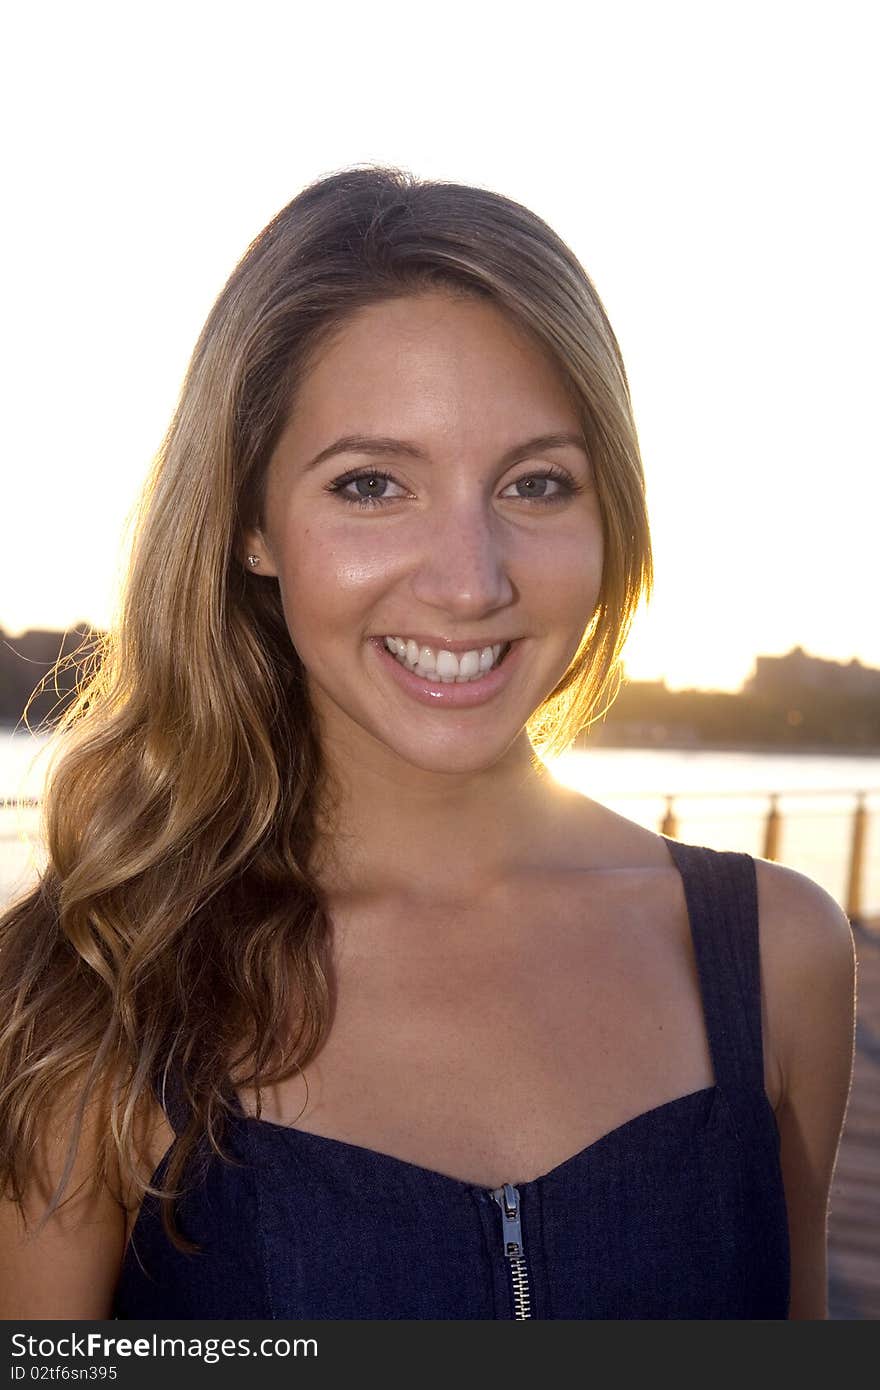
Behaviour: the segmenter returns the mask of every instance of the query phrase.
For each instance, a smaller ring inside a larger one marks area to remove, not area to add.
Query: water
[[[677,839],[763,856],[764,821],[770,792],[780,793],[779,809],[783,817],[778,859],[815,879],[845,907],[855,792],[866,791],[869,814],[862,899],[863,912],[880,915],[880,756],[595,748],[568,754],[552,766],[555,778],[646,827],[660,829],[668,796],[673,795]],[[36,876],[46,859],[39,841],[39,809],[0,809],[0,901],[6,901]],[[39,797],[46,766],[47,742],[25,733],[0,730],[0,797]]]
[[[765,825],[770,793],[778,794],[777,808],[782,818],[776,859],[812,877],[846,907],[853,815],[859,792],[864,792],[868,818],[861,893],[862,914],[880,914],[880,760],[879,756],[759,752],[598,748],[569,754],[554,766],[555,777],[641,824],[659,831],[670,795],[677,824],[673,833],[679,840],[763,856]]]

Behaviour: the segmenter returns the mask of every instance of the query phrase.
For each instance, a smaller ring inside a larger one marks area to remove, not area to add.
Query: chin
[[[505,744],[493,741],[490,745],[486,740],[450,737],[448,741],[432,745],[423,740],[411,748],[389,743],[386,738],[382,740],[386,748],[400,763],[427,773],[449,776],[475,774],[491,769],[505,758],[518,735],[516,735]]]

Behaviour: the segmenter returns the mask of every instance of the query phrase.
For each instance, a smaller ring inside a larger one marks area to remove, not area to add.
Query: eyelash
[[[357,470],[344,475],[328,485],[326,490],[339,495],[344,502],[364,509],[384,505],[390,502],[403,500],[399,498],[354,497],[345,495],[343,489],[352,483],[362,479],[392,481],[396,481],[389,473],[376,469]],[[547,497],[522,498],[518,500],[535,502],[547,505],[564,500],[566,496],[571,496],[583,491],[583,487],[575,482],[567,472],[554,466],[543,471],[527,474],[515,481],[520,482],[527,478],[545,478],[557,481],[564,485],[564,491]]]

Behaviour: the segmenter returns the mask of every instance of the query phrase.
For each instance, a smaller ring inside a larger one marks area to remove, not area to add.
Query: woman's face
[[[490,303],[430,292],[380,303],[358,312],[314,361],[268,469],[262,530],[246,532],[247,551],[260,554],[259,575],[276,575],[290,637],[304,665],[323,735],[351,759],[390,757],[427,771],[468,773],[494,764],[524,737],[525,723],[566,672],[596,607],[602,574],[603,534],[597,493],[577,414],[550,359]],[[434,656],[448,643],[478,651],[513,640],[499,667],[476,681],[459,680],[475,666],[472,656],[457,670],[443,657],[440,668],[453,680],[410,673],[384,649],[385,636],[410,640],[408,652]],[[575,436],[571,443],[519,445],[550,434]],[[352,436],[372,436],[385,442],[368,448]]]

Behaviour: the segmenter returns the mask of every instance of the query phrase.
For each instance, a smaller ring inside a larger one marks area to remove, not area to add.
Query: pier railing
[[[880,788],[868,788],[858,791],[823,788],[813,790],[797,788],[778,791],[740,789],[708,792],[686,790],[670,793],[622,791],[614,800],[629,803],[647,799],[665,801],[665,808],[658,825],[659,832],[679,839],[680,807],[683,802],[756,801],[764,806],[760,854],[764,859],[776,861],[780,858],[780,844],[785,817],[779,802],[802,798],[821,801],[843,798],[847,805],[841,814],[850,816],[844,898],[841,904],[851,920],[880,915],[880,902],[865,901],[868,864],[868,831],[871,812],[868,801],[871,796],[880,799]],[[39,807],[39,798],[0,798],[0,820],[0,853],[4,846],[21,837],[18,832],[7,828],[4,823],[11,812]]]
[[[823,801],[827,798],[843,798],[849,802],[849,810],[842,813],[850,817],[845,898],[842,905],[850,919],[861,919],[869,911],[876,913],[880,908],[880,903],[870,904],[865,901],[865,886],[868,862],[869,797],[880,797],[880,789],[851,790],[793,788],[778,792],[763,790],[741,790],[705,792],[692,791],[661,794],[666,804],[659,826],[660,833],[679,839],[679,820],[678,808],[682,800],[715,802],[728,799],[740,801],[765,801],[761,855],[766,860],[778,861],[784,817],[779,803],[783,798],[787,801],[799,798]],[[633,794],[624,796],[627,801],[650,795],[656,800],[656,794]]]

